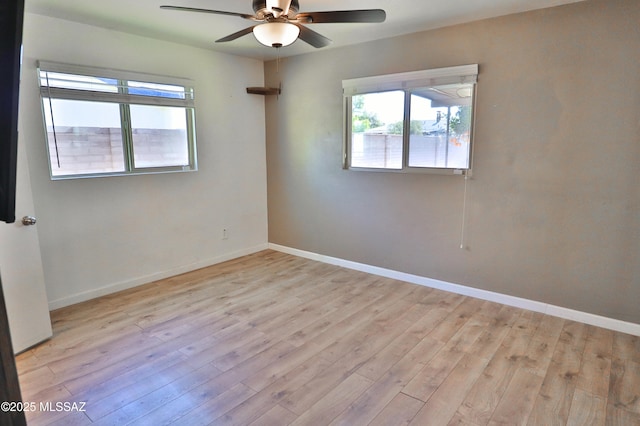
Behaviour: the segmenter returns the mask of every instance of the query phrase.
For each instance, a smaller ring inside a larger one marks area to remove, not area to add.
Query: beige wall
[[[290,247],[530,299],[640,324],[640,48],[640,1],[597,0],[472,23],[351,47],[323,51],[265,64],[266,82],[275,86],[282,80],[283,95],[266,100],[269,241]],[[465,249],[460,248],[464,180],[458,176],[342,171],[342,79],[466,64],[480,64],[477,98],[474,171],[468,185]]]

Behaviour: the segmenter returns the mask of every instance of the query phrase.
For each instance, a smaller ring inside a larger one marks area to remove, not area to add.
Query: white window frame
[[[193,81],[188,79],[127,71],[43,61],[37,61],[37,74],[40,87],[41,101],[50,173],[51,180],[77,179],[97,177],[197,171],[194,86]],[[49,140],[45,117],[45,108],[50,108],[49,99],[55,99],[77,101],[89,101],[118,104],[121,111],[120,122],[124,156],[124,171],[108,172],[97,172],[54,175]],[[145,106],[179,107],[185,109],[187,138],[188,164],[184,165],[148,167],[136,167],[134,161],[134,145],[129,107],[134,105]],[[93,90],[73,88],[52,87],[47,84],[42,72],[59,73],[75,75],[81,78],[86,77],[106,78],[118,81],[118,93],[98,89]],[[128,82],[138,82],[158,85],[179,86],[178,97],[170,97],[136,94],[131,94],[120,88],[128,86]]]
[[[476,86],[478,73],[478,64],[466,65],[376,76],[342,80],[343,94],[343,168],[350,170],[409,173],[413,172],[447,174],[470,175],[472,166],[473,139],[475,115]],[[473,86],[472,95],[472,106],[471,127],[469,145],[469,163],[467,168],[421,167],[408,165],[409,159],[409,150],[410,102],[412,90],[448,85],[452,84],[469,84]],[[352,97],[357,95],[388,92],[390,91],[404,91],[405,95],[403,123],[404,123],[402,165],[401,169],[362,167],[351,166],[352,124]]]

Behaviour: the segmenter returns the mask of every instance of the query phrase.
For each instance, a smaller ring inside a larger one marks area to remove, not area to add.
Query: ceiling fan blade
[[[204,13],[215,14],[231,16],[235,16],[246,19],[251,20],[259,20],[255,16],[246,14],[231,12],[206,9],[176,6],[164,5],[159,6],[161,9],[182,11]]]
[[[216,43],[222,42],[226,42],[234,40],[250,33],[253,31],[254,26],[250,26],[252,27],[249,27],[229,35],[220,39],[216,40]]]
[[[304,23],[380,23],[385,21],[386,17],[386,12],[381,9],[369,9],[365,10],[353,10],[337,11],[315,12],[308,12],[298,13],[295,18],[296,19]]]
[[[298,38],[316,48],[320,48],[328,46],[332,41],[326,37],[314,31],[309,29],[302,25],[294,24],[300,29],[300,33]]]

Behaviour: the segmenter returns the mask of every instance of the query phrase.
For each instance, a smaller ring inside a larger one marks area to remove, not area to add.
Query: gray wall
[[[23,71],[20,104],[20,143],[26,147],[48,298],[52,309],[266,248],[267,244],[267,219],[264,108],[263,98],[245,93],[245,87],[263,85],[263,62],[33,14],[27,14],[25,18]],[[49,175],[46,144],[35,65],[36,60],[46,60],[188,78],[194,81],[196,101],[196,130],[199,170],[195,172],[51,181]],[[228,229],[228,238],[223,240],[223,229]]]
[[[543,302],[640,324],[640,165],[640,29],[640,1],[595,0],[467,24],[345,48],[333,49],[265,64],[265,80],[273,86],[282,81],[283,94],[266,102],[269,239],[272,243]],[[347,171],[341,169],[342,137],[342,79],[467,64],[479,63],[473,178],[469,179],[464,249],[460,250],[464,180],[458,176]]]

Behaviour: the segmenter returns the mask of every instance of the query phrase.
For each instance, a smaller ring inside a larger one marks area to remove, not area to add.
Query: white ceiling
[[[312,52],[316,49],[299,40],[278,50],[260,45],[251,34],[228,43],[213,43],[217,39],[252,25],[250,21],[233,16],[229,16],[162,10],[158,7],[164,4],[253,14],[252,0],[26,0],[25,12],[40,14],[155,38],[178,42],[218,51],[265,60]],[[493,17],[576,2],[584,0],[360,0],[299,0],[301,12],[380,8],[387,12],[387,20],[380,24],[310,24],[310,28],[333,40],[333,44],[325,49],[384,38]]]

